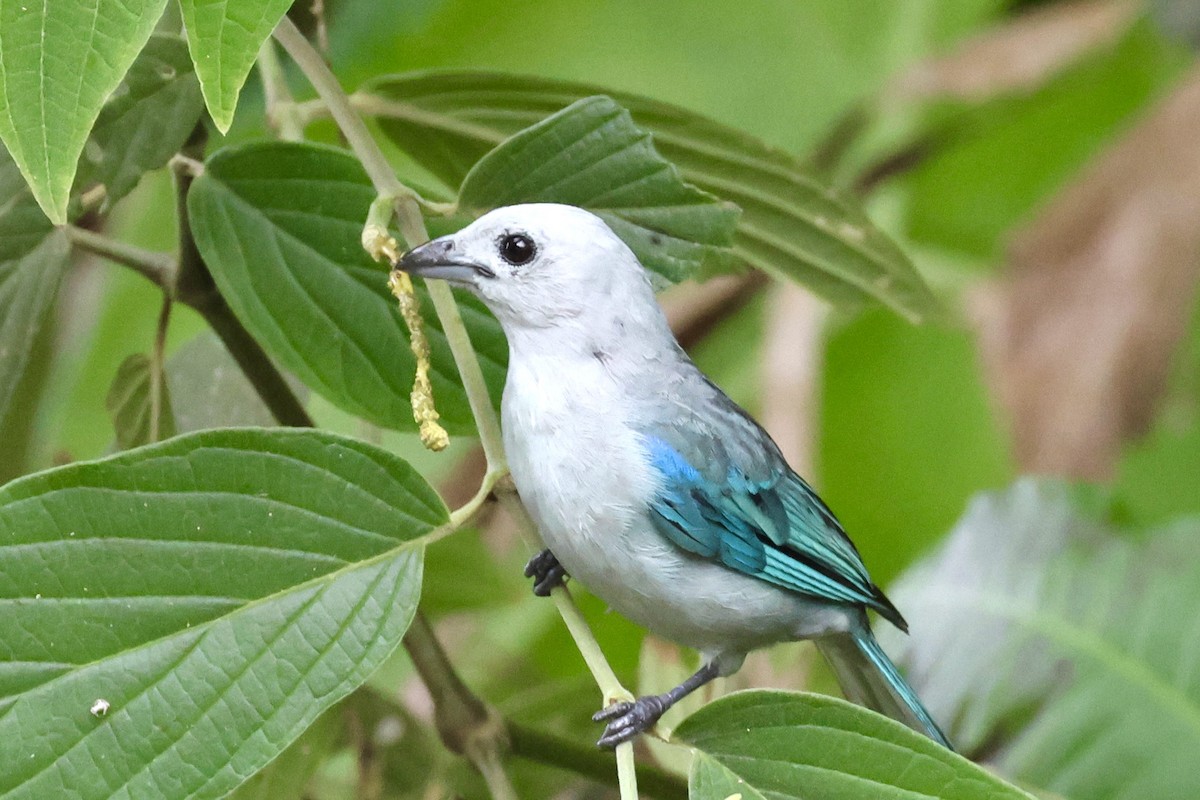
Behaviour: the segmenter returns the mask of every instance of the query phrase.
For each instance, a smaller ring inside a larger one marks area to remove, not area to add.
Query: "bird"
[[[700,651],[703,667],[670,692],[609,704],[593,717],[607,724],[598,745],[612,748],[650,729],[673,703],[717,677],[735,673],[750,651],[781,641],[813,640],[833,669],[847,698],[894,718],[950,749],[950,742],[873,636],[868,609],[907,633],[906,619],[871,580],[858,552],[835,515],[788,463],[765,430],[700,371],[678,344],[655,295],[650,276],[631,249],[602,218],[577,206],[532,202],[493,209],[460,230],[411,249],[394,264],[395,269],[469,289],[491,310],[508,340],[509,360],[501,407],[502,437],[512,480],[545,548],[525,568],[537,594],[546,595],[567,577],[580,581],[608,606],[658,636]]]

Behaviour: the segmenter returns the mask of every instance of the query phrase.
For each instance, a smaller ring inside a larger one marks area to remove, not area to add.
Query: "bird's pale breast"
[[[633,413],[628,400],[599,361],[540,359],[532,364],[512,361],[502,407],[505,443],[513,479],[545,542],[570,574],[615,610],[661,636],[714,654],[726,651],[743,652],[771,642],[810,636],[843,626],[842,613],[683,551],[662,537],[648,521],[648,500],[658,487],[642,441],[628,417]]]

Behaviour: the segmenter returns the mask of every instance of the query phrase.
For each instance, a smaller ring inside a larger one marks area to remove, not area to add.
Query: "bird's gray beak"
[[[395,268],[419,277],[439,279],[461,284],[473,284],[477,277],[495,278],[494,272],[487,266],[455,254],[455,243],[450,237],[444,237],[419,246],[405,253],[396,264]]]

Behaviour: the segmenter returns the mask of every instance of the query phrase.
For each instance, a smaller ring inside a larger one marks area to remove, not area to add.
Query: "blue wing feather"
[[[650,505],[653,524],[668,540],[685,550],[795,592],[822,599],[871,607],[902,629],[907,628],[901,615],[869,578],[865,566],[840,524],[810,486],[791,470],[758,424],[739,413],[734,421],[740,428],[725,432],[727,437],[712,433],[698,441],[689,431],[665,426],[642,433],[651,463],[660,478],[660,488]],[[746,423],[756,437],[738,449],[736,435],[747,433]]]

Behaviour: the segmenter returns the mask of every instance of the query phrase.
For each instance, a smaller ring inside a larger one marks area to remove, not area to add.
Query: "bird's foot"
[[[528,561],[523,574],[534,579],[533,591],[535,595],[548,598],[552,589],[562,585],[567,575],[565,570],[549,549],[544,549]]]
[[[619,702],[611,704],[594,715],[593,720],[599,722],[608,722],[604,733],[597,743],[601,747],[613,748],[622,743],[630,741],[653,726],[670,706],[669,702],[661,696],[652,695],[640,697],[631,702]]]

